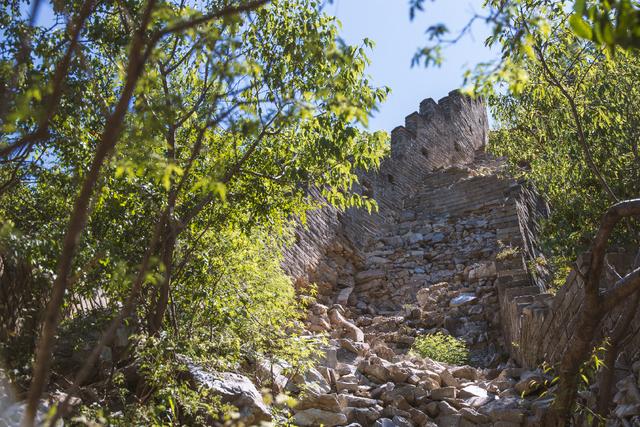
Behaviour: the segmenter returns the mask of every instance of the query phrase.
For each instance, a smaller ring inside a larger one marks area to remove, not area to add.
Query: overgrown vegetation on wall
[[[532,181],[548,200],[552,208],[542,236],[557,272],[574,261],[579,254],[587,249],[598,227],[602,214],[611,204],[640,194],[640,157],[638,149],[638,126],[640,122],[640,93],[635,83],[640,69],[640,58],[637,53],[617,50],[612,57],[606,49],[577,38],[566,23],[567,15],[560,10],[552,10],[553,16],[541,16],[549,20],[549,31],[531,43],[531,54],[523,57],[522,68],[527,77],[519,92],[490,98],[490,103],[497,127],[490,140],[490,149],[498,155],[507,157],[513,173]],[[631,229],[621,227],[616,234],[617,244],[636,243],[637,226],[631,221]]]
[[[323,12],[324,2],[313,0],[106,1],[88,0],[46,2],[53,10],[44,23],[32,20],[42,3],[7,0],[0,10],[0,323],[1,353],[21,397],[27,400],[24,426],[32,426],[42,394],[59,386],[69,393],[51,417],[68,416],[71,396],[90,380],[94,385],[77,412],[85,423],[140,424],[197,424],[227,417],[231,408],[189,383],[185,360],[216,370],[254,372],[268,364],[263,386],[274,388],[274,360],[287,377],[298,374],[313,361],[319,343],[305,335],[301,319],[315,290],[298,296],[281,267],[283,246],[292,241],[291,230],[313,208],[321,206],[375,208],[375,201],[354,191],[359,172],[377,168],[388,150],[386,134],[360,131],[388,91],[374,87],[365,75],[370,40],[351,47],[339,39],[335,21]],[[603,319],[615,308],[630,307],[622,317],[629,324],[637,312],[640,269],[621,275],[613,288],[602,293],[599,286],[608,244],[637,246],[640,200],[620,202],[640,194],[638,53],[640,13],[637,4],[629,1],[489,0],[486,4],[493,33],[487,42],[500,50],[502,57],[467,74],[470,91],[487,97],[499,127],[490,140],[493,153],[507,156],[514,174],[534,182],[553,207],[543,236],[559,277],[579,252],[592,249],[575,334],[560,367],[555,422],[567,423],[576,400],[578,377]],[[415,352],[463,364],[466,349],[443,336],[427,336],[416,340]],[[437,25],[427,30],[436,45],[419,50],[414,62],[437,63],[447,29]],[[616,361],[616,341],[624,340],[624,329],[607,346],[607,358]],[[500,253],[503,262],[518,255],[516,247]],[[423,7],[424,0],[411,0],[411,14]]]

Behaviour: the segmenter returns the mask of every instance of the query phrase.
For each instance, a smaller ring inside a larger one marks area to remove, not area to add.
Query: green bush
[[[419,336],[415,340],[411,350],[414,353],[426,358],[429,358],[439,362],[459,365],[467,363],[469,354],[467,347],[465,342],[452,336],[438,332],[438,333]]]

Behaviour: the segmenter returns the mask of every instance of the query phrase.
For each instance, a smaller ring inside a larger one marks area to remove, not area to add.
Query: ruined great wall
[[[330,207],[311,213],[306,227],[299,227],[296,244],[287,252],[285,267],[301,288],[313,282],[319,291],[318,303],[311,307],[310,331],[327,333],[332,337],[316,376],[322,387],[296,408],[295,422],[299,425],[373,425],[377,426],[432,425],[539,425],[541,414],[550,403],[550,396],[538,396],[541,384],[551,379],[536,368],[543,362],[558,363],[575,328],[576,315],[581,303],[583,260],[578,260],[566,283],[555,295],[548,291],[549,275],[538,242],[540,220],[548,214],[548,207],[531,187],[508,176],[504,161],[484,152],[489,132],[486,106],[454,91],[437,103],[428,98],[391,133],[391,153],[377,171],[361,175],[359,191],[376,199],[380,209],[373,214],[354,209],[342,213]],[[457,337],[467,342],[470,366],[453,367],[413,357],[408,351],[417,336],[440,331]],[[638,375],[639,327],[636,323],[625,353],[632,375]],[[620,423],[640,422],[640,411],[619,410]],[[616,412],[635,391],[618,389]],[[611,254],[608,262],[620,266],[629,261],[624,254]],[[618,319],[613,315],[607,322],[612,325]],[[315,383],[306,377],[300,381]]]

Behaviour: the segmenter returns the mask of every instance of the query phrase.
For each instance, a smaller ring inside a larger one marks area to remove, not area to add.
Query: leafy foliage
[[[605,45],[611,49],[616,47],[627,48],[640,48],[640,6],[637,2],[630,0],[600,0],[596,1],[576,0],[574,4],[574,14],[569,17],[570,24],[576,35],[593,41],[601,45]]]
[[[19,2],[7,2],[0,14],[4,36],[0,45],[0,127],[0,191],[2,224],[13,224],[9,248],[30,263],[35,278],[53,284],[53,294],[62,290],[62,307],[52,307],[68,316],[81,315],[81,303],[95,300],[113,313],[123,312],[138,332],[141,349],[166,348],[169,354],[159,358],[141,350],[138,354],[165,376],[174,371],[169,349],[177,349],[216,369],[243,369],[250,358],[266,357],[299,369],[312,359],[315,344],[301,337],[300,315],[306,299],[296,296],[292,283],[280,268],[282,250],[295,223],[305,220],[306,212],[329,203],[340,208],[357,207],[375,209],[375,201],[352,191],[359,171],[378,167],[388,148],[386,134],[361,131],[377,104],[385,99],[387,88],[374,88],[364,73],[370,41],[352,47],[339,40],[334,19],[324,14],[320,3],[310,0],[172,2],[86,2],[54,2],[54,20],[50,29],[32,25]],[[162,406],[162,419],[148,418],[142,423],[171,423],[168,396],[198,397],[181,393],[179,384],[146,375],[153,392],[152,407]],[[46,367],[47,350],[36,365]]]
[[[420,356],[441,362],[456,365],[462,365],[468,362],[469,352],[465,342],[450,335],[447,335],[441,332],[419,336],[416,338],[412,347],[412,351]]]
[[[470,71],[466,74],[465,83],[473,83],[474,92],[486,95],[490,92],[490,85],[481,82],[486,79],[493,82],[506,80],[510,85],[510,89],[517,89],[519,80],[525,77],[519,73],[517,54],[530,51],[530,37],[532,33],[539,32],[549,36],[551,28],[548,21],[540,18],[556,12],[565,16],[574,35],[582,39],[593,41],[595,45],[607,47],[612,54],[618,48],[627,50],[640,48],[640,3],[632,0],[484,0],[482,12],[473,14],[464,27],[452,35],[450,30],[444,23],[436,23],[427,28],[426,33],[428,43],[418,49],[412,61],[412,65],[437,66],[441,65],[445,47],[456,43],[471,32],[475,23],[481,21],[491,28],[492,34],[485,43],[490,46],[500,44],[501,54],[499,58],[479,65],[475,73]],[[426,0],[409,0],[409,13],[411,20],[415,18],[416,13],[425,11]],[[567,12],[572,9],[573,13],[566,17]]]
[[[513,173],[531,180],[548,199],[552,208],[552,216],[545,224],[543,235],[557,272],[566,273],[566,265],[587,248],[598,226],[602,212],[614,201],[633,197],[640,192],[640,170],[638,166],[637,130],[640,118],[637,113],[640,100],[634,83],[640,70],[640,59],[636,53],[620,51],[613,57],[609,57],[604,50],[574,35],[567,21],[567,15],[557,10],[545,18],[554,29],[552,33],[547,35],[535,32],[530,35],[532,54],[523,56],[519,64],[528,77],[518,92],[493,96],[489,100],[498,128],[490,137],[490,149],[498,155],[508,157]],[[633,242],[634,234],[622,228],[617,236],[618,244]]]
[[[490,150],[508,159],[513,174],[533,182],[550,203],[552,215],[543,225],[546,251],[551,256],[550,266],[556,275],[554,282],[557,286],[564,282],[568,266],[588,245],[597,228],[601,215],[614,202],[638,196],[640,182],[637,140],[638,116],[638,94],[634,83],[639,71],[638,52],[624,49],[632,47],[637,3],[622,1],[522,0],[500,1],[487,0],[483,13],[473,16],[465,28],[455,36],[446,39],[446,28],[431,36],[429,46],[419,51],[416,59],[431,64],[440,60],[441,49],[463,37],[477,20],[490,24],[492,32],[485,43],[501,52],[499,58],[466,71],[465,79],[467,93],[488,98],[497,130],[490,135]],[[632,220],[616,234],[617,245],[633,242],[637,227]]]

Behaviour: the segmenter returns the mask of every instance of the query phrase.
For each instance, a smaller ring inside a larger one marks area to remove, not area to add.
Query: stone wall
[[[589,254],[587,253],[577,259],[573,270],[568,275],[565,285],[561,287],[555,295],[543,292],[532,292],[509,300],[505,297],[502,301],[502,311],[503,323],[510,325],[509,338],[514,344],[511,351],[513,357],[524,367],[534,367],[544,361],[554,364],[560,361],[575,330],[579,311],[584,301],[584,276],[588,269]],[[631,339],[624,346],[630,360],[640,352],[640,320],[636,317],[630,328]],[[619,253],[609,253],[606,262],[616,267],[617,271],[624,274],[631,264],[631,254]],[[613,328],[620,316],[621,310],[614,312],[604,320],[601,332],[594,341],[595,347]],[[601,282],[606,289],[615,282],[615,278],[605,274]]]
[[[418,111],[406,117],[405,124],[391,131],[391,154],[376,172],[362,173],[360,190],[375,198],[379,206],[378,212],[370,214],[363,210],[353,209],[343,212],[327,207],[309,214],[307,226],[297,229],[297,242],[286,253],[285,269],[301,284],[314,283],[318,286],[320,303],[338,303],[368,315],[392,315],[415,303],[417,294],[438,293],[446,282],[441,306],[429,313],[433,324],[463,330],[459,326],[485,322],[481,334],[473,335],[473,341],[486,332],[494,343],[508,352],[521,366],[534,367],[543,361],[558,362],[572,334],[582,299],[582,273],[586,267],[583,259],[579,259],[565,286],[555,296],[547,291],[549,276],[538,240],[541,219],[548,215],[548,207],[534,189],[509,177],[502,161],[483,153],[488,131],[486,109],[482,103],[453,92],[437,103],[430,99],[423,100]],[[473,293],[485,306],[483,315],[449,307],[449,300],[464,292]],[[469,278],[476,265],[492,272],[480,282]],[[632,326],[634,333],[628,349],[640,348],[639,321]],[[616,320],[615,313],[605,324],[611,326]],[[500,332],[495,339],[494,329]]]
[[[406,117],[405,124],[394,129],[391,133],[391,155],[383,161],[379,170],[360,174],[361,190],[377,200],[379,210],[371,215],[363,210],[351,209],[344,213],[329,207],[309,213],[307,225],[296,230],[296,243],[286,250],[283,268],[300,283],[314,282],[319,286],[321,300],[327,301],[335,290],[341,277],[348,277],[354,266],[362,261],[361,251],[367,243],[378,235],[384,227],[395,222],[400,216],[404,208],[404,201],[419,188],[424,177],[432,171],[459,163],[467,163],[473,160],[476,150],[485,145],[488,131],[488,122],[486,108],[480,100],[473,100],[454,91],[437,103],[430,98],[421,102],[419,112],[415,112]]]

